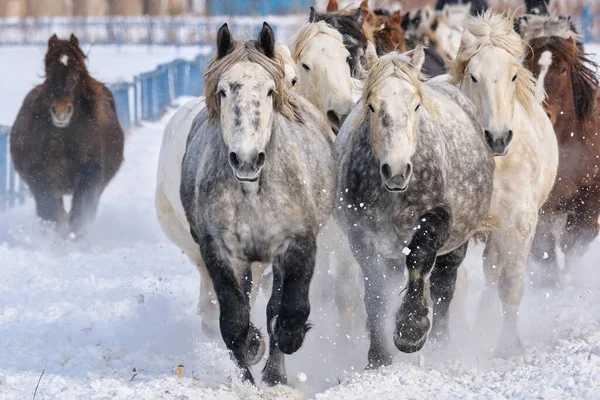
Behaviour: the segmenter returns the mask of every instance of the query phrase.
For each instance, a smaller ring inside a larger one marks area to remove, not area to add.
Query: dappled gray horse
[[[284,80],[284,66],[275,55],[273,30],[265,23],[257,40],[234,40],[226,24],[221,27],[217,36],[217,56],[206,68],[204,75],[206,107],[196,118],[192,126],[182,167],[181,198],[194,240],[198,244],[216,291],[220,309],[220,329],[224,341],[242,371],[242,379],[253,381],[249,366],[259,362],[264,352],[264,343],[261,332],[250,323],[249,294],[251,290],[250,266],[252,262],[273,263],[273,289],[267,308],[267,326],[270,342],[269,358],[263,371],[263,380],[269,384],[287,383],[283,354],[291,354],[299,349],[309,328],[307,321],[310,312],[309,287],[315,265],[317,233],[332,212],[336,177],[336,159],[329,125],[325,119],[312,105],[288,88]]]
[[[340,159],[335,212],[336,219],[347,233],[355,257],[361,266],[365,277],[365,302],[370,342],[367,368],[374,368],[391,363],[392,357],[386,346],[384,333],[387,304],[385,290],[394,273],[389,267],[391,261],[405,258],[409,274],[408,289],[396,317],[394,344],[403,352],[416,352],[424,345],[430,325],[424,292],[425,280],[431,271],[430,288],[434,311],[433,334],[444,340],[448,336],[448,308],[454,292],[457,270],[465,256],[469,238],[477,231],[484,228],[493,188],[494,161],[484,139],[483,130],[474,105],[457,89],[447,84],[422,84],[418,78],[424,59],[423,49],[419,47],[409,56],[392,53],[379,59],[372,68],[365,82],[362,101],[358,103],[340,130],[336,144]]]

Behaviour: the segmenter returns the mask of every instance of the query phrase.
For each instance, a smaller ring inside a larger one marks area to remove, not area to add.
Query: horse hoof
[[[430,328],[430,321],[428,317],[428,308],[424,300],[420,302],[416,300],[410,301],[403,303],[396,316],[396,329],[394,333],[394,345],[402,352],[407,353],[411,353],[421,350],[427,339],[427,334]]]
[[[263,381],[267,386],[272,387],[278,385],[286,385],[287,383],[287,377],[285,374],[281,374],[276,371],[266,371],[263,375]]]
[[[422,336],[421,338],[415,341],[410,340],[402,338],[399,334],[394,334],[394,343],[398,350],[404,353],[413,353],[421,350],[425,343],[427,339],[427,335]]]
[[[285,354],[290,355],[296,352],[302,345],[306,334],[310,329],[310,325],[306,324],[298,329],[293,330],[289,330],[282,327],[279,323],[279,319],[276,320],[274,334],[279,349]]]
[[[247,359],[249,365],[255,365],[259,363],[262,359],[265,353],[266,347],[266,343],[264,338],[262,334],[259,329],[252,325],[251,326],[248,334]]]
[[[388,366],[392,364],[392,360],[391,356],[389,357],[384,357],[373,359],[369,359],[368,363],[365,368],[365,370],[376,370],[382,367]]]

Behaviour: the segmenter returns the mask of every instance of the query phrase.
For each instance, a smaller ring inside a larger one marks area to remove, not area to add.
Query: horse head
[[[82,89],[82,83],[88,74],[85,64],[85,56],[79,46],[79,41],[75,35],[71,35],[70,40],[59,40],[55,33],[48,41],[48,49],[45,58],[45,71],[46,79],[43,86],[45,102],[53,124],[57,127],[64,128],[69,125],[73,116],[76,112],[77,98]]]
[[[423,48],[419,46],[415,50],[401,55],[394,52],[381,57],[374,65],[365,82],[365,87],[363,93],[363,121],[369,121],[371,136],[371,143],[373,151],[380,163],[380,174],[383,185],[388,192],[402,192],[407,189],[412,175],[412,158],[415,153],[418,139],[418,123],[422,105],[426,108],[431,109],[429,103],[425,97],[419,79],[421,69],[425,58]]]
[[[334,131],[337,132],[354,105],[353,96],[353,82],[350,69],[351,54],[345,46],[341,34],[324,22],[306,24],[300,28],[293,46],[293,55],[298,73],[298,92],[318,108],[322,114],[326,116]]]
[[[257,182],[264,166],[268,160],[267,147],[270,140],[275,114],[279,113],[291,119],[295,117],[289,101],[290,89],[286,84],[284,67],[276,52],[274,33],[269,24],[265,23],[256,41],[234,40],[226,23],[219,30],[217,36],[217,55],[205,71],[206,102],[209,115],[213,122],[220,123],[223,140],[228,152],[230,165],[238,182]]]

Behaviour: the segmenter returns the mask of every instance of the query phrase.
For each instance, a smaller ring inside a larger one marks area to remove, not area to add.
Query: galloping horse
[[[408,289],[396,317],[394,344],[403,352],[417,352],[425,343],[430,325],[425,297],[426,281],[430,271],[431,297],[439,300],[434,302],[433,335],[445,341],[448,334],[448,309],[454,293],[458,268],[465,256],[469,239],[474,232],[484,228],[492,194],[494,162],[483,136],[476,108],[458,89],[446,83],[436,84],[420,83],[420,73],[424,59],[423,50],[419,46],[410,57],[393,53],[383,56],[375,63],[366,80],[362,98],[342,127],[336,145],[340,160],[335,212],[335,218],[348,235],[350,246],[365,275],[365,302],[370,340],[367,368],[374,368],[391,363],[392,357],[387,349],[384,332],[387,309],[386,289],[395,285],[394,276],[404,272],[404,255],[409,273]]]
[[[218,303],[212,282],[199,249],[191,236],[189,224],[186,218],[180,195],[181,168],[191,127],[195,118],[205,106],[205,98],[199,97],[188,102],[175,113],[165,128],[159,156],[155,197],[155,206],[159,223],[165,235],[185,253],[191,262],[198,270],[201,277],[198,307],[198,312],[202,318],[202,329],[208,336],[217,336],[219,332],[219,310]],[[285,74],[285,84],[291,91],[297,80],[296,69],[286,46],[278,44],[274,48],[284,68]],[[252,279],[253,283],[250,299],[250,305],[254,304],[258,289],[261,284],[263,273],[269,264],[252,263]]]
[[[556,285],[559,281],[556,245],[565,253],[566,268],[572,266],[592,240],[599,234],[598,219],[600,215],[600,176],[598,166],[600,155],[600,106],[600,95],[598,79],[594,70],[589,66],[598,67],[579,49],[574,39],[553,36],[536,38],[530,41],[529,48],[524,60],[524,65],[539,77],[541,59],[546,56],[552,61],[544,79],[547,96],[547,107],[554,121],[554,128],[559,145],[559,167],[556,181],[548,200],[540,212],[540,220],[532,248],[532,257],[536,262],[545,266],[541,283]]]
[[[336,161],[331,134],[327,121],[312,105],[285,85],[284,69],[275,52],[275,40],[273,30],[265,22],[257,40],[234,40],[226,24],[221,27],[217,36],[217,55],[204,72],[206,106],[194,120],[182,164],[181,185],[181,199],[193,239],[198,245],[216,291],[220,310],[220,328],[223,339],[241,370],[243,379],[253,381],[249,366],[261,360],[264,347],[261,333],[250,321],[251,263],[258,262],[273,265],[273,289],[267,308],[267,323],[270,351],[263,373],[263,380],[269,384],[287,383],[283,354],[292,354],[299,349],[310,326],[307,321],[310,312],[309,289],[315,264],[317,234],[332,212],[335,193]]]
[[[13,127],[10,140],[10,149],[15,168],[28,185],[34,197],[38,216],[42,219],[55,223],[59,229],[75,238],[84,234],[86,226],[94,219],[102,192],[118,170],[123,159],[124,135],[117,117],[113,95],[107,87],[90,76],[85,65],[85,56],[80,47],[78,39],[73,35],[67,40],[61,40],[55,34],[49,39],[45,62],[45,81],[30,92],[25,99]],[[72,206],[69,214],[64,210],[63,195],[73,194]]]
[[[534,94],[535,84],[531,73],[518,62],[516,58],[524,55],[525,44],[513,28],[512,21],[499,14],[488,12],[479,17],[468,17],[464,24],[465,30],[458,55],[451,71],[452,80],[476,104],[485,132],[485,138],[495,155],[494,191],[489,219],[489,233],[487,237],[483,263],[486,277],[486,284],[480,309],[480,324],[486,316],[486,303],[492,299],[491,290],[498,290],[504,311],[504,324],[498,348],[499,352],[518,350],[522,347],[518,331],[518,310],[523,295],[525,266],[538,219],[538,212],[550,194],[556,175],[558,160],[557,141],[550,121],[547,117],[541,104],[537,102]]]

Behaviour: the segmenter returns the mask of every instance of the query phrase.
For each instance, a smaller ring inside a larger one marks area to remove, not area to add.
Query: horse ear
[[[225,56],[233,51],[234,47],[234,43],[233,38],[228,27],[227,23],[224,23],[219,30],[217,34],[217,58],[219,59]]]
[[[275,58],[275,42],[274,31],[267,22],[263,22],[263,27],[260,33],[259,33],[257,42],[259,48],[267,57],[271,58]]]
[[[413,50],[413,52],[411,58],[411,65],[419,72],[422,68],[425,60],[425,56],[423,46],[419,45]]]
[[[339,6],[336,0],[329,0],[326,10],[328,12],[335,12],[339,11]]]
[[[50,38],[48,42],[48,47],[53,47],[58,41],[59,40],[56,34],[53,34]]]
[[[360,5],[359,8],[363,9],[367,9],[367,10],[369,9],[368,0],[363,0]]]
[[[400,25],[402,24],[403,18],[400,10],[394,12],[390,20],[393,23]]]
[[[317,12],[314,7],[313,8],[311,5],[310,10],[309,22],[312,23],[316,22]]]
[[[364,16],[361,8],[357,8],[353,16],[354,20],[361,26],[363,25],[364,21]]]
[[[423,20],[429,23],[431,19],[432,19],[434,15],[434,11],[433,10],[429,4],[426,4],[422,10]]]
[[[477,38],[469,31],[465,30],[462,37],[462,44],[464,44],[464,46],[468,48],[475,44],[475,43],[477,40]]]
[[[448,4],[445,4],[443,8],[442,13],[443,17],[447,19],[448,21],[450,18],[450,8]]]
[[[73,34],[71,34],[70,38],[70,42],[73,46],[78,47],[79,47],[79,41],[77,37]]]

